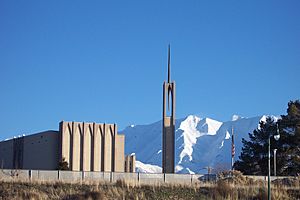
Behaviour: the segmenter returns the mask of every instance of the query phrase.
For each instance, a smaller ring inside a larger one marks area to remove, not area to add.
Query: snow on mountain
[[[193,151],[197,149],[193,148],[197,145],[198,138],[208,135],[213,136],[211,135],[216,135],[217,131],[223,123],[207,118],[201,120],[199,117],[190,115],[186,119],[181,122],[179,127],[176,131],[176,138],[182,137],[183,141],[182,145],[178,148],[177,142],[176,145],[176,158],[178,153],[179,153],[179,161],[175,163],[177,163],[176,167],[176,171],[180,172],[184,172],[185,170],[190,171],[192,167],[190,164],[194,162],[193,155],[198,154],[197,152],[193,153]]]
[[[242,118],[243,117],[241,117],[237,115],[233,115],[232,117],[232,121],[235,121]]]
[[[162,168],[158,166],[149,164],[145,164],[139,161],[136,161],[136,170],[137,172],[146,173],[162,173]]]
[[[244,118],[234,115],[231,121],[221,122],[208,118],[201,118],[195,115],[191,115],[183,119],[176,120],[175,135],[175,162],[176,166],[175,169],[177,173],[204,173],[207,171],[206,167],[212,167],[216,169],[220,168],[225,169],[230,169],[231,157],[231,131],[233,126],[234,131],[236,155],[235,157],[237,160],[242,148],[242,138],[248,139],[248,134],[259,127],[259,123],[261,120],[265,121],[266,116],[262,116],[249,118]],[[152,173],[156,173],[161,172],[162,126],[162,120],[154,123],[146,125],[141,125],[129,126],[120,132],[126,134],[125,149],[125,153],[128,154],[135,153],[137,160],[136,167],[139,172]]]

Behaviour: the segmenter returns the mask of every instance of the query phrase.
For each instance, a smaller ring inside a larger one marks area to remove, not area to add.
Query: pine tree
[[[288,102],[287,115],[282,115],[280,120],[276,124],[272,118],[268,117],[265,122],[260,122],[260,128],[254,130],[252,134],[249,132],[249,141],[242,139],[243,146],[241,154],[238,161],[234,165],[235,169],[241,171],[245,174],[262,175],[267,175],[268,169],[268,139],[270,136],[271,142],[271,149],[277,149],[276,163],[277,175],[299,175],[300,171],[300,100]],[[280,140],[276,141],[272,136],[277,132],[277,126],[280,134]],[[273,174],[273,162],[271,162],[271,174]],[[273,155],[271,152],[271,160],[274,160]]]
[[[300,173],[300,100],[295,100],[297,101],[290,101],[288,104],[287,115],[281,115],[282,119],[278,121],[280,128],[280,133],[285,136],[287,137],[282,139],[280,148],[282,149],[282,153],[280,154],[279,155],[284,162],[285,163],[283,167],[282,166],[282,170],[281,174],[286,175],[296,175]]]
[[[252,132],[254,133],[249,133],[249,137],[250,141],[242,139],[243,146],[241,154],[239,157],[240,160],[237,161],[234,166],[235,169],[241,171],[245,174],[258,175],[267,175],[268,171],[268,138],[276,132],[276,124],[273,118],[267,117],[266,122],[260,121],[260,127]],[[272,136],[271,139],[271,143],[276,145],[276,142]]]

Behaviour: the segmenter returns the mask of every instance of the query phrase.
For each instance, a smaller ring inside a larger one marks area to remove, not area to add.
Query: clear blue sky
[[[146,124],[162,119],[162,83],[167,77],[167,45],[171,43],[171,55],[172,77],[177,83],[177,117],[182,118],[189,114],[197,114],[201,117],[209,117],[219,120],[230,120],[233,114],[249,117],[265,114],[285,114],[288,101],[300,98],[300,0],[240,1],[209,1],[205,0],[173,1],[73,1],[22,1],[0,0],[0,140],[14,135],[25,134],[51,129],[57,129],[60,120],[117,123],[120,130],[131,124]]]

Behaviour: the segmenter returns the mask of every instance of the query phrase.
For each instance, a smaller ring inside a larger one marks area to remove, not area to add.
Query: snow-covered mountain
[[[242,138],[248,139],[248,134],[259,127],[259,122],[266,119],[266,116],[262,116],[249,118],[244,118],[234,115],[231,121],[221,122],[208,118],[201,118],[195,115],[191,115],[183,119],[176,120],[176,127],[175,138],[176,142],[175,149],[175,153],[176,173],[203,173],[207,172],[206,167],[220,168],[225,169],[230,169],[231,157],[231,131],[233,126],[234,131],[235,149],[236,154],[235,159],[238,159],[242,148]],[[138,161],[136,165],[138,171],[150,173],[161,172],[162,144],[162,120],[148,125],[131,125],[120,132],[126,135],[125,148],[125,153],[128,154],[135,153]]]

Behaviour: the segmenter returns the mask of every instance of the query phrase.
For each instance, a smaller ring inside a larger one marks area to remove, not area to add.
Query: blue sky
[[[249,117],[265,114],[285,114],[288,100],[299,99],[300,49],[300,0],[276,1],[202,1],[198,0],[182,1],[22,1],[1,0],[0,5],[0,116],[0,140],[14,135],[27,134],[50,129],[57,130],[59,121],[83,121],[104,123],[117,123],[120,130],[131,124],[146,124],[162,119],[162,83],[167,77],[167,46],[171,42],[171,55],[172,77],[177,83],[177,117],[182,118],[189,114],[196,114],[202,117],[210,117],[222,121],[230,120],[233,114]]]

